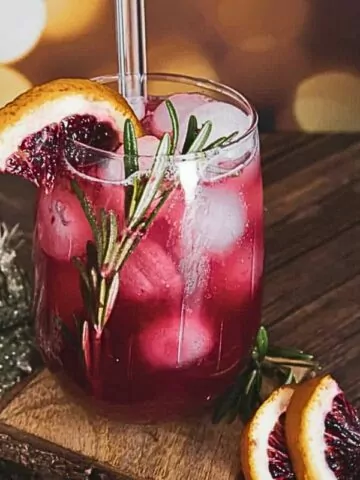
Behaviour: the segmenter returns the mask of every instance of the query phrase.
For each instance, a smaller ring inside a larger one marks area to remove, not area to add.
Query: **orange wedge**
[[[286,411],[293,395],[294,389],[289,386],[284,386],[274,391],[269,397],[258,409],[253,417],[245,427],[241,437],[240,448],[241,463],[245,480],[271,480],[275,479],[282,480],[294,480],[295,478],[289,458],[285,442],[284,420]]]
[[[58,79],[30,89],[0,110],[0,170],[20,175],[38,185],[49,186],[55,176],[64,138],[71,138],[91,146],[109,151],[115,151],[121,143],[125,120],[130,118],[134,124],[136,136],[143,134],[141,125],[128,103],[120,94],[104,85],[85,79]]]
[[[309,380],[298,386],[295,390],[287,410],[285,425],[286,438],[289,452],[297,480],[356,480],[360,479],[360,422],[355,410],[347,401],[344,394],[336,382],[329,374]]]

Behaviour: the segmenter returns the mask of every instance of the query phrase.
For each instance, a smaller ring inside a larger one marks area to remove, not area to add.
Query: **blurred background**
[[[360,1],[350,0],[147,0],[149,70],[175,72],[201,76],[222,81],[241,91],[253,102],[259,111],[262,131],[284,130],[325,131],[360,131]],[[113,0],[0,0],[0,107],[31,86],[61,76],[91,77],[116,71],[116,57]]]

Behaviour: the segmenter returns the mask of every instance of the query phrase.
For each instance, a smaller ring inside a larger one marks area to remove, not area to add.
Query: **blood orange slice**
[[[360,480],[360,421],[355,410],[346,399],[344,394],[336,382],[329,374],[322,377],[318,377],[303,383],[295,391],[287,411],[285,427],[287,442],[297,480]]]
[[[261,405],[243,431],[240,444],[241,463],[245,480],[296,480],[294,475],[286,446],[284,429],[285,413],[293,395],[294,389],[289,386],[284,386],[274,391],[265,402]]]
[[[91,146],[114,152],[120,145],[125,121],[128,117],[134,123],[136,136],[142,136],[142,127],[128,103],[120,94],[104,85],[85,79],[58,79],[31,89],[18,97],[0,110],[0,170],[19,175],[29,180],[38,186],[43,184],[47,189],[51,187],[61,156],[65,138],[71,138]]]

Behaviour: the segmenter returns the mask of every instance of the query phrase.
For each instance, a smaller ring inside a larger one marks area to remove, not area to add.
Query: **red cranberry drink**
[[[244,98],[224,86],[172,76],[155,76],[149,79],[157,92],[170,82],[178,93],[131,100],[135,116],[128,106],[122,109],[122,118],[105,108],[101,99],[95,107],[93,98],[78,111],[61,111],[63,116],[45,127],[40,121],[36,130],[23,139],[16,151],[7,157],[7,171],[24,174],[17,157],[28,155],[25,176],[40,185],[34,244],[36,325],[38,344],[49,367],[100,404],[107,405],[132,421],[150,421],[169,418],[204,407],[226,389],[247,361],[260,321],[261,288],[263,259],[262,189],[256,115]],[[52,166],[53,176],[39,174],[39,162],[44,170]],[[100,80],[110,84],[114,78]],[[34,153],[41,157],[37,164]]]

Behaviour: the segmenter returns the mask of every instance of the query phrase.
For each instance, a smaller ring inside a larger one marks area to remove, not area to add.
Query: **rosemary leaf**
[[[238,131],[234,131],[233,133],[227,136],[223,136],[211,143],[203,149],[203,151],[207,151],[216,148],[223,146],[222,147],[226,146],[231,143],[231,142],[239,133]]]
[[[88,241],[86,245],[87,266],[89,270],[94,269],[98,272],[99,270],[99,265],[97,259],[97,248],[95,244],[91,241]]]
[[[107,215],[106,227],[105,229],[107,238],[107,242],[106,247],[104,253],[103,265],[106,266],[110,263],[119,233],[117,219],[116,215],[113,211],[109,211]]]
[[[113,277],[109,286],[107,289],[106,300],[105,299],[104,311],[103,316],[101,322],[101,330],[104,328],[111,314],[118,294],[120,285],[119,276],[117,272]]]
[[[288,348],[272,346],[269,346],[268,350],[267,355],[271,357],[278,357],[291,359],[304,360],[308,360],[310,361],[314,359],[313,355],[307,354],[300,350],[293,348]]]
[[[170,155],[176,154],[175,153],[179,138],[179,121],[177,113],[171,101],[167,100],[165,102],[171,121],[172,127],[172,145],[170,151]]]
[[[151,224],[156,217],[159,211],[169,196],[172,191],[172,189],[168,189],[170,190],[165,191],[162,195],[156,206],[149,216],[144,222],[143,227],[143,229],[148,229]]]
[[[124,126],[124,159],[125,177],[126,179],[135,173],[139,171],[138,156],[138,152],[137,141],[133,124],[130,119],[126,119]],[[134,186],[130,186],[125,187],[125,211],[126,219],[131,219],[132,214],[131,209],[133,204],[136,199],[136,178],[134,181]]]
[[[98,289],[99,283],[99,274],[97,270],[93,267],[90,270],[91,285],[94,292],[96,293]]]
[[[127,188],[125,189],[132,188],[132,192],[130,204],[128,211],[127,220],[128,225],[131,221],[135,212],[136,208],[136,206],[141,195],[141,183],[139,178],[134,178],[133,181],[133,185],[132,187],[128,186],[124,188]]]
[[[138,159],[138,153],[137,140],[133,123],[130,119],[126,119],[124,126],[124,132],[123,136],[124,140],[124,157],[125,177],[127,178],[139,170]]]
[[[99,265],[103,263],[106,256],[106,251],[108,243],[109,238],[109,234],[107,226],[108,219],[107,218],[107,213],[105,209],[101,207],[100,212],[100,227],[102,234],[102,247],[101,251],[98,251]]]
[[[261,390],[262,390],[263,378],[262,373],[260,369],[258,369],[257,372],[257,374],[255,382],[255,386],[256,390],[258,393],[258,399],[260,402]]]
[[[112,272],[117,271],[116,266],[118,259],[121,254],[121,250],[123,246],[124,241],[116,242],[111,252],[111,255],[107,264],[107,270],[108,272]]]
[[[251,374],[249,378],[249,382],[245,391],[243,395],[239,410],[239,415],[243,423],[246,423],[253,415],[256,409],[259,405],[261,401],[260,396],[260,392],[258,388],[259,384],[257,380],[261,374],[259,370],[254,370]]]
[[[92,288],[89,285],[87,280],[86,282],[82,276],[80,276],[80,281],[79,279],[80,286],[80,290],[84,307],[87,312],[88,315],[93,323],[95,322],[95,315],[94,296]]]
[[[202,126],[199,132],[187,151],[187,153],[194,153],[201,152],[205,146],[211,133],[212,128],[212,124],[210,121],[206,121]]]
[[[57,315],[52,316],[52,320],[57,327],[59,328],[67,343],[77,349],[79,347],[78,340],[78,339],[66,324],[66,323],[62,321],[61,317]]]
[[[82,189],[81,189],[76,181],[72,179],[71,182],[71,187],[74,193],[78,199],[90,226],[93,234],[94,241],[98,242],[100,234],[100,230],[96,218],[95,213],[90,202],[89,202]]]
[[[91,344],[90,329],[88,320],[83,323],[82,338],[82,348],[86,370],[89,375],[92,370],[92,365]]]
[[[232,385],[221,397],[219,397],[215,403],[214,409],[212,417],[212,423],[216,424],[220,423],[223,419],[228,418],[232,418],[232,421],[235,420],[237,413],[237,404],[240,396]]]
[[[284,381],[284,385],[289,385],[295,381],[295,378],[293,373],[291,369],[292,368],[288,368],[288,372],[286,377]]]
[[[119,271],[120,271],[122,267],[129,255],[133,250],[135,247],[139,242],[141,237],[139,235],[134,237],[134,236],[126,238],[126,240],[122,243],[121,247],[118,251],[118,256],[115,258],[114,263],[114,271],[118,272]]]
[[[134,229],[137,223],[142,220],[144,215],[150,206],[159,188],[165,174],[166,169],[168,165],[168,157],[171,147],[171,140],[169,134],[165,133],[161,140],[157,150],[151,172],[136,208],[136,209],[129,225],[129,229]]]
[[[106,304],[107,288],[107,282],[105,278],[102,278],[100,282],[99,295],[97,310],[97,314],[96,325],[97,326],[102,330],[103,326],[103,321]]]
[[[90,286],[85,265],[79,257],[73,257],[72,260],[73,265],[76,267],[79,272],[82,279],[86,285],[86,286],[90,291]]]
[[[305,360],[298,360],[286,358],[281,358],[271,357],[267,355],[264,360],[264,362],[268,362],[274,364],[291,367],[298,367],[314,369],[319,369],[319,366],[317,362]]]
[[[259,357],[259,361],[262,361],[266,355],[268,351],[268,336],[266,330],[262,325],[259,330],[256,338],[256,342],[257,352]]]
[[[181,153],[184,154],[188,153],[190,147],[193,143],[198,133],[198,125],[197,120],[195,116],[191,115],[189,119],[187,130],[183,147]]]
[[[231,424],[235,421],[239,414],[239,411],[241,411],[241,407],[243,400],[243,395],[240,393],[233,403],[233,407],[229,410],[224,418],[225,419],[227,424]]]
[[[250,374],[249,377],[245,390],[245,395],[248,395],[251,390],[253,387],[254,386],[257,374],[257,370],[253,370]]]

